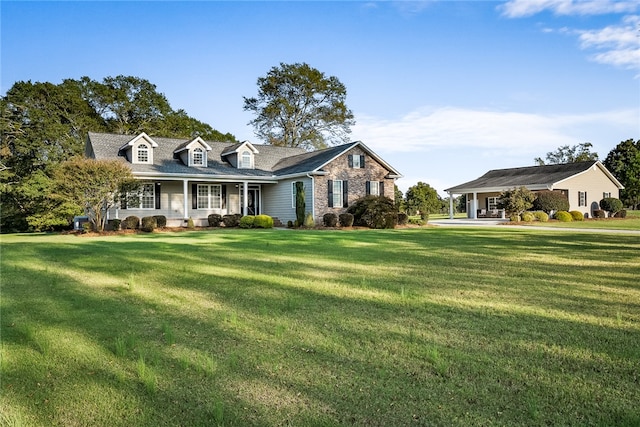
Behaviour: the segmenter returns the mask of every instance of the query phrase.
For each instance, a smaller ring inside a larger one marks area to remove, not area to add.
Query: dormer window
[[[203,149],[199,147],[196,148],[192,150],[192,165],[195,166],[204,166],[206,162],[205,161],[205,154]]]
[[[140,163],[149,163],[149,148],[147,144],[143,143],[142,143],[138,145],[137,152],[137,162]]]
[[[243,151],[241,154],[241,160],[240,167],[243,168],[248,169],[252,168],[252,157],[251,152],[247,151]]]

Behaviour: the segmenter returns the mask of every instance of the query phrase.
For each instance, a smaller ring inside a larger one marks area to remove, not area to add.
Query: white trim
[[[127,148],[128,147],[132,147],[141,139],[143,139],[149,143],[153,148],[157,148],[158,146],[159,145],[144,132],[143,132],[133,138],[128,142],[122,146],[121,146],[119,150],[122,150]]]

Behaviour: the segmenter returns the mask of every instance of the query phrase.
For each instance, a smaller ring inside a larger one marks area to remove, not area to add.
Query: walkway
[[[477,219],[457,218],[455,219],[447,219],[429,220],[428,224],[437,226],[468,227],[505,227],[509,229],[547,230],[552,231],[564,231],[600,233],[610,233],[640,235],[640,230],[606,229],[571,228],[551,227],[528,225],[507,225],[510,220],[500,219]]]

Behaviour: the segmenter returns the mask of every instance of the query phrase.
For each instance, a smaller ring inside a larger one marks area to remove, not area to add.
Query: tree
[[[408,211],[412,213],[419,211],[423,219],[427,218],[429,213],[438,212],[442,206],[442,202],[437,193],[437,191],[428,184],[421,182],[419,182],[408,189],[405,195],[405,201]]]
[[[620,198],[624,205],[636,208],[640,203],[640,139],[636,141],[629,139],[619,143],[614,149],[609,152],[603,164],[621,183],[625,187],[620,193]]]
[[[256,136],[270,144],[279,146],[300,147],[310,150],[323,148],[342,141],[347,141],[351,126],[355,123],[352,112],[345,105],[346,87],[334,76],[326,77],[324,73],[304,63],[287,64],[281,63],[279,67],[272,67],[265,77],[257,78],[258,96],[249,98],[244,97],[244,110],[252,112],[257,116],[249,123],[254,126]]]
[[[519,215],[523,212],[531,208],[535,199],[536,195],[525,187],[519,187],[511,190],[507,190],[501,193],[497,204],[499,209],[504,209],[507,213]]]
[[[141,182],[135,179],[125,163],[114,160],[96,160],[77,157],[70,160],[65,161],[58,165],[53,172],[53,190],[51,197],[61,203],[72,203],[83,209],[88,216],[94,230],[100,231],[104,229],[106,221],[106,212],[120,202],[121,198],[136,197]]]
[[[554,164],[576,163],[578,162],[594,160],[598,160],[598,154],[590,151],[593,146],[590,142],[587,142],[572,146],[566,145],[559,147],[555,152],[548,152],[546,155],[546,161],[539,157],[535,158],[534,161],[537,165]]]
[[[397,185],[394,184],[394,203],[397,208],[400,212],[404,212],[406,209],[404,201],[404,196],[403,192],[399,189]]]
[[[569,202],[567,196],[558,191],[552,191],[546,190],[536,193],[536,197],[533,203],[533,209],[540,211],[543,211],[549,215],[552,211],[568,211],[570,208]]]

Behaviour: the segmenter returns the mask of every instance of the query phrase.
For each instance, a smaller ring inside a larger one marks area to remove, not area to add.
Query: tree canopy
[[[273,68],[264,76],[257,79],[258,93],[257,97],[244,97],[244,110],[253,112],[256,116],[250,123],[254,127],[256,136],[270,144],[279,146],[300,147],[310,150],[324,148],[328,146],[347,141],[351,126],[355,123],[352,112],[346,106],[346,87],[334,76],[328,77],[323,73],[305,63],[286,64],[282,63],[278,66]]]
[[[539,157],[535,158],[534,161],[537,165],[554,164],[576,163],[579,162],[593,160],[598,160],[598,154],[590,151],[593,146],[589,141],[581,144],[571,146],[567,145],[561,146],[557,150],[546,154],[546,161]]]
[[[625,188],[620,193],[620,200],[627,206],[636,206],[640,205],[640,140],[634,141],[632,138],[619,143],[614,149],[610,151],[603,163],[606,168],[618,179]]]
[[[88,131],[119,133],[134,135],[143,131],[153,136],[188,138],[199,136],[211,140],[223,140],[235,142],[236,138],[228,133],[224,134],[190,116],[183,110],[174,111],[164,95],[158,92],[155,85],[141,78],[129,76],[106,77],[100,82],[84,77],[78,80],[68,79],[59,84],[24,81],[16,82],[0,100],[0,228],[5,232],[60,226],[65,221],[64,217],[56,217],[46,197],[46,192],[51,190],[50,179],[54,165],[83,153],[85,139]]]
[[[507,213],[519,215],[531,208],[536,197],[535,194],[525,187],[520,187],[502,192],[498,200],[498,204],[497,205],[499,209],[504,209]]]
[[[427,183],[419,182],[408,189],[405,195],[405,201],[408,212],[413,213],[419,211],[423,219],[427,218],[429,214],[437,212],[442,208],[443,203],[436,190]]]

